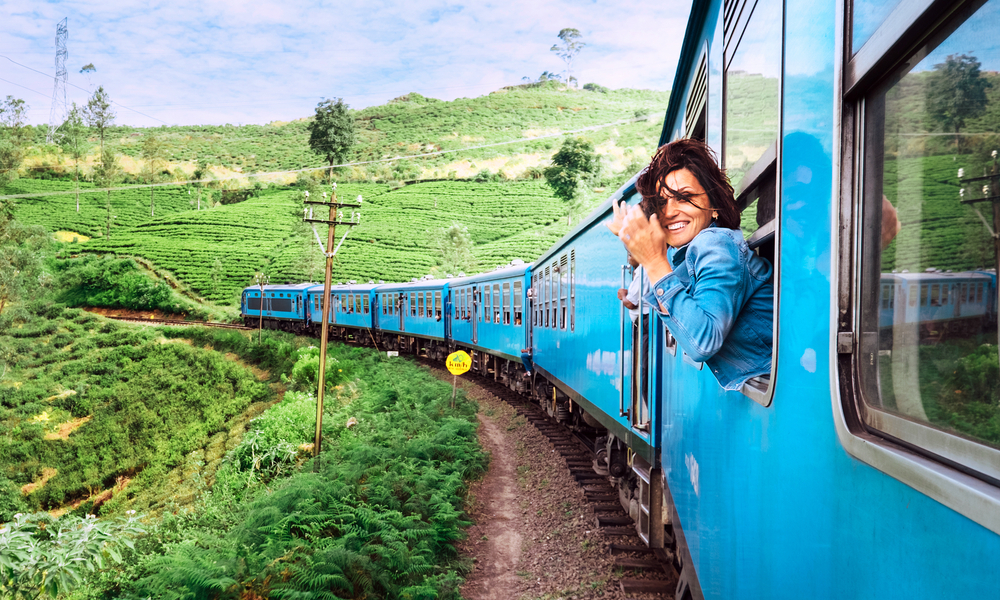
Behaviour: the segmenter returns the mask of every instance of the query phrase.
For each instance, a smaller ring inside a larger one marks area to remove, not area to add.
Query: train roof
[[[515,264],[499,267],[494,270],[449,280],[451,286],[466,285],[481,281],[490,281],[498,279],[504,279],[517,276],[522,275],[532,267],[532,263]]]
[[[918,283],[923,282],[980,279],[989,281],[993,278],[987,272],[965,271],[963,272],[940,272],[892,273],[882,273],[882,279],[896,279],[908,282]]]
[[[331,292],[337,293],[346,292],[350,293],[370,291],[381,286],[383,284],[367,283],[362,284],[336,284],[331,286]],[[317,287],[320,292],[324,284],[319,284]]]
[[[379,291],[405,290],[410,291],[440,289],[449,284],[455,281],[454,277],[449,279],[420,279],[416,281],[393,283],[388,283],[377,285]]]
[[[264,290],[275,291],[296,291],[305,289],[317,284],[314,283],[299,283],[297,284],[268,284],[264,286]],[[255,285],[244,287],[244,291],[249,290],[259,290],[261,286]]]

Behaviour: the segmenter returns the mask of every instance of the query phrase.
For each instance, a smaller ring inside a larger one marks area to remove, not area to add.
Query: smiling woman
[[[706,145],[698,140],[683,139],[661,147],[635,185],[643,198],[641,205],[630,208],[624,203],[614,207],[615,217],[609,226],[654,282],[645,300],[655,307],[678,343],[693,360],[706,363],[726,390],[738,390],[748,379],[770,373],[772,338],[773,302],[772,268],[768,261],[750,251],[739,229],[739,218],[732,187]]]

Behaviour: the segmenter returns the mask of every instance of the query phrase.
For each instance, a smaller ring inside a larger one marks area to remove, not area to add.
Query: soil
[[[561,599],[603,598],[608,599],[661,598],[647,595],[625,595],[618,585],[623,574],[614,567],[614,560],[608,548],[612,540],[601,535],[595,526],[595,514],[584,498],[583,490],[571,476],[565,461],[546,438],[515,411],[513,407],[473,382],[459,380],[467,395],[479,404],[479,435],[482,447],[492,455],[486,476],[471,486],[468,509],[474,524],[467,531],[467,537],[459,546],[459,552],[472,560],[474,566],[460,592],[467,600]],[[445,370],[431,369],[438,378],[451,382],[451,377]]]

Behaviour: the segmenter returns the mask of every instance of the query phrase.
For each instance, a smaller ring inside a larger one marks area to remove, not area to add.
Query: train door
[[[472,286],[472,317],[471,321],[472,325],[472,343],[478,343],[478,322],[480,305],[476,286]]]
[[[451,297],[451,291],[450,288],[444,296],[443,314],[442,318],[444,322],[444,335],[446,340],[450,341],[452,338],[451,332],[453,307]]]
[[[399,294],[398,300],[399,328],[400,332],[405,330],[404,323],[405,325],[405,315],[407,311],[406,301],[407,295],[405,294]]]

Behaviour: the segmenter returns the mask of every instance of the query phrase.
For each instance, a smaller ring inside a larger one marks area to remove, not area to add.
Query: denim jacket
[[[773,270],[769,262],[750,251],[740,231],[713,226],[703,230],[685,247],[668,249],[667,257],[674,270],[655,283],[643,299],[655,307],[680,346],[693,360],[706,363],[722,387],[728,390],[737,390],[750,378],[769,373],[772,353],[773,285],[770,281]]]

